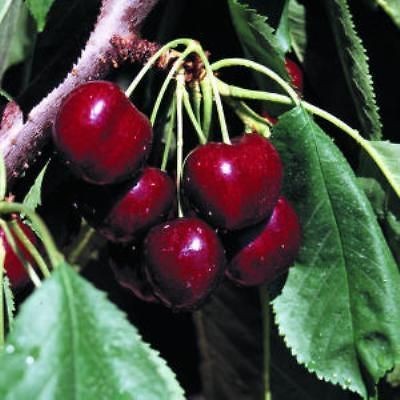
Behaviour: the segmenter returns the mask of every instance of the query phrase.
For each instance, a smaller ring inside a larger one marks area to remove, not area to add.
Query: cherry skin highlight
[[[232,145],[221,143],[210,143],[199,146],[190,153],[185,161],[183,173],[183,190],[190,203],[197,212],[214,226],[230,230],[241,229],[259,222],[265,218],[272,212],[280,193],[283,172],[280,157],[274,146],[267,139],[256,133],[252,133],[233,140]]]
[[[166,222],[151,229],[144,242],[145,270],[155,294],[163,304],[176,310],[191,310],[202,304],[219,282],[223,275],[225,264],[225,253],[220,241],[213,229],[200,219],[191,217],[185,217]]]
[[[136,247],[132,245],[128,246],[122,246],[118,244],[109,244],[109,261],[115,277],[119,284],[129,290],[136,297],[144,302],[153,303],[159,303],[158,299],[154,296],[153,291],[144,273],[142,263],[141,248],[140,246]]]
[[[134,106],[117,85],[106,81],[93,81],[81,85],[68,94],[62,103],[56,118],[53,133],[53,140],[62,156],[68,163],[75,174],[82,179],[95,184],[108,184],[124,180],[134,175],[140,168],[148,156],[151,145],[152,135],[152,128],[147,117]]]
[[[6,274],[10,281],[11,286],[15,289],[21,289],[28,285],[30,281],[29,276],[24,266],[11,246],[5,236],[4,230],[0,227],[0,238],[5,250],[5,256],[4,265]],[[38,243],[35,235],[31,229],[18,218],[17,223],[31,242],[35,245]],[[11,229],[11,231],[17,247],[20,249],[21,254],[28,262],[33,263],[33,259],[28,251],[18,238],[14,234]]]
[[[248,228],[240,232],[237,232],[238,236],[233,240],[239,248],[229,264],[226,273],[229,278],[236,283],[243,286],[253,286],[271,282],[278,276],[285,272],[293,262],[299,251],[301,239],[301,230],[299,221],[296,212],[283,196],[278,201],[270,218],[256,227]]]
[[[296,89],[301,93],[303,90],[303,73],[297,63],[286,57],[285,62],[285,67],[291,79],[292,86]]]
[[[81,191],[79,205],[83,215],[96,230],[112,242],[130,242],[143,234],[153,226],[165,220],[173,207],[175,196],[175,187],[171,178],[164,172],[157,168],[147,166],[136,179],[119,185],[105,186],[86,185]]]

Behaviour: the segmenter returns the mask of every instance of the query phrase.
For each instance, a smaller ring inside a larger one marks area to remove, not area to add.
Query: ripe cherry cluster
[[[176,310],[191,309],[199,306],[225,276],[243,286],[258,285],[269,282],[291,265],[298,251],[300,242],[300,226],[295,211],[281,195],[282,166],[279,154],[269,140],[256,133],[246,134],[233,140],[232,144],[211,142],[197,147],[188,154],[183,167],[181,195],[186,203],[187,216],[176,218],[176,186],[166,172],[146,164],[152,141],[152,128],[146,116],[139,111],[115,84],[103,80],[83,84],[71,92],[62,103],[54,125],[53,140],[59,152],[76,176],[86,182],[80,189],[79,208],[88,223],[109,240],[111,264],[121,284],[129,288],[139,297],[147,301],[158,301]]]

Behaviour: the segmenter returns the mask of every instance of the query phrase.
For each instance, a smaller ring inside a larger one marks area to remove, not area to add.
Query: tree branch
[[[126,44],[132,47],[129,52],[129,58],[142,61],[155,51],[151,44],[138,38],[137,33],[145,19],[159,0],[103,0],[101,10],[94,29],[89,38],[78,60],[63,82],[57,87],[35,107],[30,112],[25,123],[15,126],[9,121],[3,119],[0,131],[0,151],[3,155],[6,163],[8,183],[10,187],[26,168],[40,155],[40,151],[49,138],[52,125],[61,102],[70,91],[83,82],[104,77],[109,71],[111,67],[115,67],[126,58],[126,48],[121,45]],[[13,115],[13,120],[19,120]],[[127,40],[121,44],[121,40]]]

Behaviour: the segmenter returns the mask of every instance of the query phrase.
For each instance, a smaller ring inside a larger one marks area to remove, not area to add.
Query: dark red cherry
[[[241,229],[261,221],[271,213],[280,193],[282,177],[282,164],[278,153],[273,145],[267,139],[256,133],[252,133],[233,140],[232,145],[220,143],[210,143],[199,146],[190,153],[185,161],[183,175],[183,185],[184,193],[193,207],[206,219],[215,226],[231,230]]]
[[[285,62],[285,67],[291,79],[292,86],[300,92],[304,91],[303,90],[303,73],[297,63],[286,57]]]
[[[299,221],[295,211],[285,198],[281,197],[278,201],[271,216],[266,222],[262,223],[255,227],[247,228],[240,232],[235,232],[238,236],[235,241],[240,247],[235,255],[228,265],[226,273],[229,278],[240,285],[247,286],[259,285],[265,283],[269,283],[282,273],[286,272],[289,267],[293,262],[298,253],[301,239],[301,230]]]
[[[124,180],[137,172],[147,157],[150,149],[152,137],[152,128],[147,117],[134,106],[119,87],[111,82],[101,81],[94,81],[81,85],[72,91],[64,100],[57,115],[53,131],[53,139],[58,149],[77,176],[89,182],[97,184],[107,184]]]
[[[225,257],[224,250],[214,230],[200,219],[187,217],[166,222],[151,229],[144,242],[145,270],[155,293],[165,305],[176,310],[185,310],[192,309],[200,305],[211,293],[218,283],[223,273],[225,265]]]
[[[4,265],[7,277],[9,278],[11,285],[14,289],[21,289],[27,285],[30,281],[29,275],[21,261],[7,240],[3,229],[0,227],[0,240],[1,240],[5,250],[5,256]],[[18,224],[30,241],[35,245],[38,243],[35,235],[31,229],[19,219],[17,218]],[[28,262],[33,263],[33,259],[28,251],[18,238],[13,233],[14,240],[22,255]]]
[[[155,303],[159,303],[158,299],[154,296],[153,291],[143,271],[141,248],[140,246],[136,247],[134,245],[124,246],[112,244],[109,247],[110,265],[119,284],[129,290],[139,299],[146,302]]]
[[[79,206],[84,216],[91,225],[109,240],[116,242],[129,242],[141,235],[151,227],[165,220],[173,206],[175,195],[175,187],[171,178],[164,172],[157,168],[146,167],[134,181],[126,182],[122,184],[102,187],[91,185],[87,185],[81,189]]]

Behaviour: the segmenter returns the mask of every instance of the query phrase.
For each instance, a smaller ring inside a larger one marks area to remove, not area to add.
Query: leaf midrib
[[[352,310],[353,302],[349,282],[347,270],[347,259],[344,252],[344,248],[342,234],[340,227],[338,223],[334,206],[330,193],[325,182],[329,182],[326,178],[326,174],[324,171],[323,165],[321,161],[321,157],[317,143],[318,143],[314,130],[312,130],[313,139],[315,144],[315,153],[317,157],[320,168],[321,174],[324,184],[324,191],[326,192],[326,196],[329,202],[329,212],[335,223],[334,222],[335,231],[338,237],[338,240],[340,244],[340,255],[342,262],[340,263],[343,267],[346,284],[346,290],[348,295],[349,301],[349,307],[348,309],[354,346],[354,353],[356,357],[356,361],[360,372],[360,362],[358,358],[357,350],[355,345],[356,341],[355,332],[354,322],[352,316],[353,315]],[[306,122],[309,124],[309,121]]]
[[[72,383],[73,391],[72,395],[74,399],[78,399],[78,395],[76,390],[77,386],[78,378],[77,372],[76,357],[78,346],[78,337],[79,335],[77,314],[74,305],[74,299],[72,287],[70,279],[66,271],[64,266],[60,266],[59,269],[61,278],[65,288],[65,295],[67,302],[67,314],[70,322],[71,328],[69,334],[71,341],[71,350],[72,348],[71,357],[71,365],[73,382]]]

